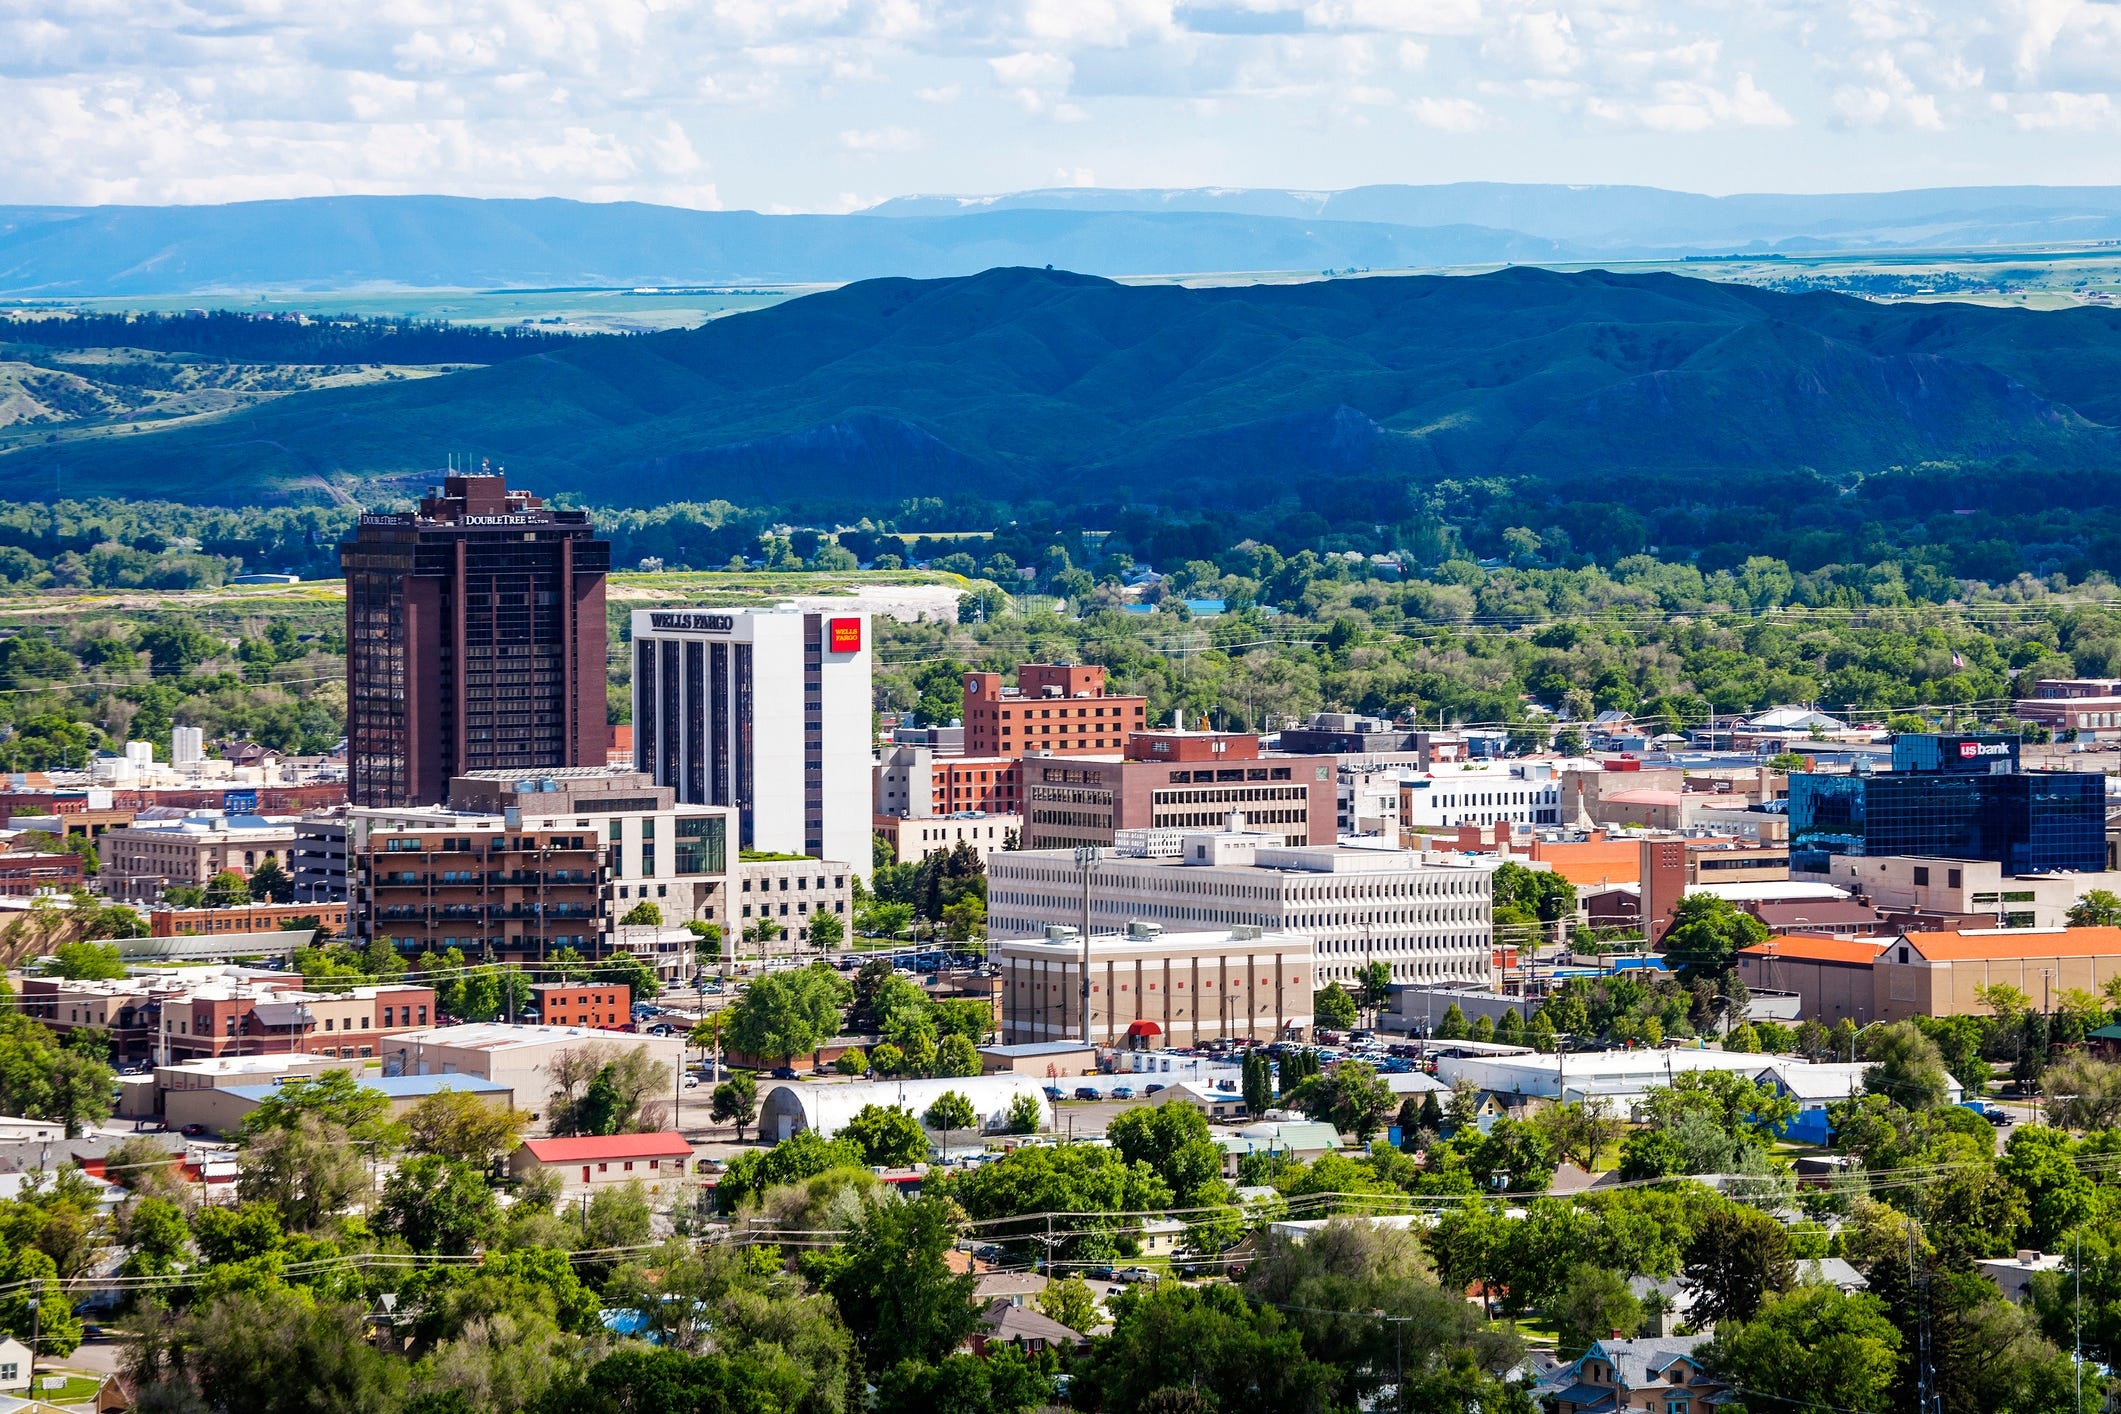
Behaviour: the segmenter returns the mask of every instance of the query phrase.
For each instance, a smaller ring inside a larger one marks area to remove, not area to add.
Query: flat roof
[[[674,1132],[571,1137],[525,1141],[522,1148],[541,1163],[554,1163],[692,1155],[692,1146],[682,1135]]]
[[[585,1027],[530,1024],[511,1025],[494,1022],[476,1022],[390,1034],[383,1039],[394,1046],[412,1045],[490,1051],[522,1048],[568,1040],[612,1040],[623,1033]]]
[[[394,1099],[424,1096],[445,1091],[455,1091],[478,1094],[513,1094],[511,1086],[468,1076],[450,1074],[440,1075],[361,1078],[357,1083],[365,1090],[379,1093]],[[285,1087],[275,1084],[226,1087],[225,1091],[256,1102],[268,1099]]]
[[[2121,927],[2069,927],[2037,929],[1990,929],[1951,931],[1907,932],[1902,937],[1929,961],[1986,960],[2046,957],[2073,957],[2121,954]]]
[[[981,1046],[977,1048],[980,1054],[1011,1058],[1023,1058],[1095,1049],[1095,1043],[1088,1041],[1052,1041]]]

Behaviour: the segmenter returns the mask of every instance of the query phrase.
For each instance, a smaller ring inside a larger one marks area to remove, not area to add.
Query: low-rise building
[[[645,1048],[656,1062],[674,1067],[682,1061],[683,1039],[624,1034],[577,1026],[511,1025],[496,1022],[458,1024],[397,1034],[388,1038],[379,1056],[385,1075],[469,1075],[506,1084],[514,1091],[523,1107],[541,1109],[553,1088],[553,1067],[561,1054],[580,1050],[613,1059],[626,1052]]]
[[[1492,879],[1498,856],[1442,856],[1366,846],[1286,845],[1277,828],[1254,833],[1242,815],[1213,830],[1155,832],[1130,838],[1096,864],[1088,892],[1091,930],[1119,932],[1134,921],[1156,922],[1174,933],[1202,928],[1247,926],[1271,931],[1298,930],[1316,940],[1320,981],[1350,982],[1371,962],[1385,962],[1397,984],[1446,979],[1488,985],[1493,981]],[[1027,850],[993,856],[988,860],[990,938],[1041,938],[1051,926],[1082,924],[1084,881],[1071,851]]]
[[[206,936],[280,931],[307,923],[342,935],[346,931],[347,909],[344,903],[297,902],[283,904],[267,902],[221,907],[159,907],[146,910],[150,937]]]
[[[511,1157],[510,1168],[519,1178],[542,1172],[556,1174],[569,1190],[586,1190],[640,1181],[651,1193],[664,1191],[681,1182],[692,1166],[693,1149],[681,1134],[671,1132],[537,1139],[526,1141]]]
[[[1014,812],[1021,806],[1019,758],[992,756],[967,757],[920,745],[897,745],[881,751],[874,772],[873,813],[879,817],[921,819],[964,812],[991,813]]]
[[[1740,951],[1737,957],[1737,976],[1751,991],[1795,993],[1799,999],[1798,1018],[1830,1024],[1847,1017],[1860,1027],[1877,1018],[1875,962],[1892,940],[1885,938],[1848,938],[1788,933]]]
[[[166,819],[159,808],[143,813],[127,825],[105,831],[98,844],[104,868],[100,877],[115,896],[133,901],[157,901],[169,887],[204,885],[221,872],[232,871],[247,877],[268,859],[284,867],[295,837],[294,821],[241,814],[171,812]]]
[[[1209,931],[1168,932],[1157,923],[1137,922],[1118,933],[1093,935],[1089,948],[1088,1019],[1084,1015],[1084,946],[1074,929],[1055,928],[1048,936],[991,941],[1002,982],[1002,1039],[1006,1044],[1086,1038],[1106,1046],[1199,1045],[1212,1040],[1241,1037],[1261,1042],[1309,1035],[1317,970],[1316,943],[1308,933],[1244,925]]]
[[[967,1098],[977,1116],[981,1132],[1003,1132],[1009,1127],[1013,1111],[1024,1103],[1037,1107],[1039,1129],[1051,1128],[1053,1112],[1038,1078],[1017,1073],[1000,1073],[971,1077],[861,1081],[846,1083],[795,1082],[773,1085],[759,1099],[758,1133],[775,1144],[807,1129],[826,1139],[834,1137],[862,1109],[872,1104],[901,1109],[919,1119],[942,1094],[954,1092]]]
[[[197,1125],[213,1135],[233,1135],[253,1111],[282,1091],[285,1081],[276,1079],[241,1085],[203,1087],[169,1091],[164,1097],[164,1120],[173,1129]],[[401,1117],[424,1099],[443,1091],[471,1094],[486,1104],[505,1111],[513,1109],[513,1093],[504,1085],[464,1076],[392,1077],[362,1075],[357,1082],[363,1091],[384,1097],[393,1120]]]
[[[1019,813],[966,813],[909,818],[879,815],[875,822],[875,834],[887,843],[897,864],[915,863],[933,853],[953,851],[962,843],[983,861],[994,854],[1019,847],[1023,820]]]
[[[2121,875],[2113,872],[2007,875],[2001,863],[1991,860],[1905,856],[1834,856],[1830,858],[1827,880],[1850,891],[1886,917],[1910,928],[2063,927],[2070,909],[2092,890],[2121,891]]]
[[[1595,1341],[1582,1357],[1556,1371],[1535,1388],[1534,1395],[1559,1414],[1614,1414],[1628,1410],[1651,1411],[1655,1414],[1709,1414],[1728,1399],[1728,1386],[1711,1376],[1697,1352],[1710,1339],[1706,1334],[1645,1339],[1612,1338]]]
[[[1263,752],[1255,735],[1173,730],[1135,733],[1127,739],[1121,756],[1061,756],[1027,752],[1023,762],[1024,849],[1112,847],[1129,831],[1183,831],[1219,827],[1233,811],[1241,811],[1254,829],[1279,835],[1285,844],[1331,844],[1337,839],[1337,765],[1331,756],[1292,756]]]
[[[1004,686],[1000,673],[976,672],[965,674],[962,694],[964,749],[968,754],[1010,758],[1036,751],[1060,756],[1119,750],[1128,734],[1146,729],[1146,697],[1108,694],[1105,669],[1101,665],[1056,663],[1020,665],[1014,687]]]
[[[46,891],[69,892],[84,885],[83,860],[71,852],[11,851],[0,852],[0,897],[27,897]],[[30,835],[31,841],[52,836]]]
[[[542,983],[531,986],[532,1003],[541,1024],[559,1026],[580,1026],[609,1030],[624,1029],[631,1026],[631,992],[626,985],[605,983]]]
[[[2078,989],[2098,997],[2121,971],[2121,927],[1993,929],[1903,933],[1880,952],[1874,967],[1874,1019],[1891,1022],[1919,1015],[1938,1017],[1991,1013],[1978,994],[1984,986],[2007,985],[2019,989],[2041,1010],[2051,1013],[2060,995]]]
[[[1786,845],[1750,846],[1727,840],[1697,840],[1662,838],[1643,840],[1640,844],[1641,919],[1649,942],[1655,946],[1672,923],[1676,907],[1687,894],[1700,891],[1702,886],[1781,882],[1789,880],[1789,852]]]
[[[1407,773],[1401,777],[1398,827],[1403,837],[1468,824],[1510,823],[1554,826],[1562,823],[1560,762],[1470,760],[1436,763],[1426,770]]]
[[[729,928],[731,935],[743,933],[765,919],[775,921],[791,944],[805,939],[811,916],[824,911],[846,917],[851,906],[853,866],[801,856],[753,854],[739,859],[735,871]]]
[[[1097,1067],[1097,1052],[1094,1046],[1071,1040],[989,1045],[978,1048],[984,1074],[1008,1073],[1048,1078],[1062,1078],[1093,1073]]]

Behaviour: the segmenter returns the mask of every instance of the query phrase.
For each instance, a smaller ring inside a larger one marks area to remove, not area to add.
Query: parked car
[[[1116,1279],[1127,1283],[1156,1284],[1160,1279],[1159,1274],[1151,1268],[1139,1266],[1120,1269],[1116,1274]]]
[[[1048,1085],[1043,1088],[1043,1093],[1049,1101],[1060,1101],[1067,1098],[1066,1093],[1058,1086]]]
[[[794,1080],[798,1078],[796,1070],[791,1066],[784,1065],[774,1068],[769,1072],[772,1078],[786,1080]]]
[[[1144,1092],[1145,1096],[1154,1096],[1167,1088],[1164,1084],[1158,1083],[1147,1084]]]
[[[1074,1098],[1081,1100],[1089,1100],[1093,1101],[1102,1098],[1100,1091],[1094,1086],[1078,1086],[1074,1091]]]
[[[1113,1087],[1109,1093],[1111,1098],[1120,1099],[1132,1099],[1136,1095],[1134,1090],[1131,1086],[1122,1085]]]

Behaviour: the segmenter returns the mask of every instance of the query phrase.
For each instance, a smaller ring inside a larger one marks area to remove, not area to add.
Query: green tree
[[[1808,1410],[1828,1391],[1837,1408],[1881,1414],[1896,1407],[1894,1398],[1901,1360],[1902,1336],[1880,1299],[1864,1293],[1846,1295],[1830,1285],[1808,1283],[1769,1297],[1751,1319],[1722,1321],[1701,1358],[1715,1376],[1743,1390],[1743,1406],[1751,1414]]]
[[[2095,889],[2086,892],[2082,898],[2068,910],[2067,921],[2072,927],[2106,927],[2121,926],[2121,897],[2109,890]]]
[[[1018,1095],[1012,1100],[1007,1115],[1007,1132],[1013,1135],[1029,1135],[1038,1133],[1043,1125],[1044,1112],[1038,1100],[1031,1095]]]
[[[812,1052],[838,1031],[843,982],[830,968],[808,967],[767,974],[752,982],[732,1009],[724,1043],[741,1055],[784,1062],[795,1056]]]
[[[1903,1021],[1868,1029],[1864,1034],[1865,1086],[1871,1092],[1885,1095],[1894,1102],[1912,1110],[1932,1109],[1946,1102],[1949,1095],[1949,1078],[1939,1049],[1913,1022]]]
[[[1242,1092],[1247,1113],[1254,1116],[1262,1115],[1272,1105],[1273,1087],[1271,1063],[1264,1053],[1248,1049],[1241,1060]]]
[[[1434,1036],[1440,1040],[1462,1040],[1467,1038],[1469,1030],[1465,1016],[1458,1003],[1454,1000],[1449,1005],[1444,1015],[1435,1027]]]
[[[203,906],[220,908],[241,906],[252,901],[248,880],[240,872],[226,868],[214,875],[205,886],[202,900]]]
[[[865,1365],[872,1371],[886,1371],[903,1359],[935,1363],[946,1357],[973,1329],[977,1317],[970,1300],[975,1277],[951,1273],[946,1259],[957,1238],[948,1201],[925,1195],[907,1202],[869,1207],[845,1239],[838,1267],[825,1283],[860,1347]]]
[[[1107,1139],[1129,1163],[1141,1163],[1155,1173],[1172,1191],[1181,1207],[1191,1207],[1207,1185],[1219,1182],[1223,1153],[1201,1111],[1186,1103],[1170,1103],[1131,1108],[1118,1115],[1107,1125]]]
[[[1787,1229],[1768,1214],[1733,1202],[1713,1207],[1700,1221],[1687,1244],[1685,1274],[1695,1293],[1692,1319],[1701,1323],[1751,1320],[1769,1295],[1789,1289],[1795,1278],[1795,1265],[1790,1253]]]
[[[115,945],[77,941],[62,944],[52,952],[53,969],[59,976],[72,980],[110,980],[127,976],[127,970]]]
[[[840,1136],[856,1146],[867,1165],[892,1168],[909,1168],[927,1157],[929,1145],[921,1124],[907,1111],[897,1107],[871,1103],[858,1110],[841,1128]]]
[[[403,1122],[409,1149],[418,1154],[433,1155],[482,1170],[489,1168],[520,1145],[522,1134],[530,1119],[528,1112],[506,1109],[469,1092],[445,1088],[422,1098],[408,1112]]]
[[[710,1117],[715,1123],[733,1124],[738,1141],[742,1142],[744,1128],[752,1122],[757,1112],[758,1089],[756,1080],[749,1072],[738,1071],[716,1086],[712,1094]]]
[[[1633,1295],[1624,1274],[1584,1261],[1571,1267],[1567,1277],[1548,1310],[1556,1328],[1559,1352],[1565,1361],[1579,1357],[1592,1343],[1616,1332],[1632,1332],[1641,1325],[1643,1314],[1641,1302]]]
[[[1087,1333],[1101,1322],[1102,1316],[1097,1295],[1080,1275],[1071,1274],[1051,1281],[1038,1294],[1036,1299],[1041,1313],[1075,1331]]]
[[[822,953],[838,948],[845,941],[846,931],[844,919],[838,914],[821,908],[811,915],[808,930],[808,942]]]
[[[661,927],[664,921],[662,910],[653,900],[642,899],[625,912],[618,921],[621,926],[638,927]]]
[[[282,903],[292,902],[294,894],[294,879],[281,865],[275,855],[267,854],[254,870],[248,882],[249,897],[252,901]]]
[[[1391,966],[1382,962],[1372,962],[1365,965],[1358,974],[1356,996],[1361,1008],[1370,1012],[1373,1017],[1390,999],[1392,992]]]
[[[942,1037],[937,1045],[934,1074],[940,1077],[966,1078],[981,1075],[983,1068],[981,1059],[973,1042],[962,1035],[952,1034]]]
[[[499,1212],[492,1192],[476,1169],[463,1162],[428,1153],[402,1161],[385,1182],[378,1213],[381,1228],[404,1239],[414,1251],[454,1256],[468,1255],[484,1243],[499,1226]]]
[[[1312,1118],[1333,1124],[1339,1130],[1355,1134],[1365,1144],[1384,1124],[1397,1107],[1393,1093],[1374,1067],[1363,1061],[1347,1060],[1337,1065],[1332,1072],[1307,1080],[1291,1097],[1292,1102]]]
[[[247,1414],[313,1414],[320,1409],[342,1414],[395,1414],[403,1400],[406,1366],[382,1354],[365,1338],[366,1303],[317,1300],[305,1291],[282,1287],[222,1294],[190,1311],[132,1351],[133,1384],[144,1407],[243,1411]]]
[[[1316,993],[1314,999],[1314,1012],[1320,1025],[1340,1030],[1346,1030],[1356,1025],[1359,1015],[1356,1000],[1336,981],[1328,984],[1326,988]]]
[[[1735,968],[1738,951],[1768,940],[1768,928],[1757,918],[1717,895],[1697,893],[1684,896],[1675,908],[1673,922],[1662,940],[1666,956],[1676,967],[1682,981],[1690,983],[1699,976],[1720,988],[1727,985]]]
[[[979,1115],[965,1095],[955,1090],[947,1090],[933,1101],[922,1116],[922,1123],[929,1129],[944,1132],[946,1142],[952,1132],[973,1131],[976,1136],[979,1124]]]
[[[1125,1410],[1184,1409],[1166,1398],[1164,1391],[1193,1389],[1205,1394],[1216,1414],[1328,1414],[1340,1371],[1307,1355],[1301,1335],[1275,1307],[1251,1304],[1229,1284],[1198,1287],[1171,1284],[1127,1292],[1115,1301],[1113,1333],[1075,1367],[1078,1402],[1092,1408]]]

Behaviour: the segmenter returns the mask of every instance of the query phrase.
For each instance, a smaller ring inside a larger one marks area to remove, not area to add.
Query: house
[[[1594,1343],[1579,1360],[1554,1372],[1533,1394],[1559,1414],[1616,1414],[1624,1409],[1648,1410],[1658,1414],[1708,1414],[1727,1397],[1727,1387],[1709,1376],[1695,1353],[1710,1337],[1697,1335],[1638,1339],[1609,1339]]]
[[[1181,1081],[1165,1089],[1158,1098],[1159,1104],[1180,1103],[1189,1104],[1202,1111],[1210,1121],[1231,1121],[1244,1118],[1248,1113],[1241,1093],[1217,1089],[1196,1081]]]
[[[1694,1301],[1694,1289],[1680,1276],[1660,1278],[1638,1275],[1630,1278],[1628,1285],[1630,1293],[1642,1306],[1645,1315],[1644,1326],[1656,1338],[1672,1338],[1686,1322]]]
[[[1811,1062],[1789,1059],[1764,1067],[1752,1077],[1757,1083],[1768,1085],[1776,1094],[1794,1101],[1799,1107],[1798,1114],[1780,1130],[1780,1137],[1799,1143],[1824,1145],[1831,1139],[1832,1129],[1828,1117],[1828,1106],[1865,1094],[1867,1065],[1860,1062]],[[1962,1084],[1947,1076],[1947,1100],[1958,1104],[1964,1093]]]
[[[1027,1356],[1050,1351],[1072,1353],[1088,1348],[1086,1337],[1032,1307],[1012,1305],[1006,1298],[996,1298],[982,1310],[970,1341],[973,1354],[984,1356],[991,1343],[1017,1344]]]
[[[1175,1254],[1186,1241],[1187,1226],[1183,1221],[1167,1217],[1145,1218],[1136,1229],[1142,1254],[1168,1257]]]
[[[655,1189],[661,1182],[678,1180],[686,1173],[694,1153],[682,1135],[672,1132],[570,1137],[526,1141],[511,1158],[511,1169],[519,1178],[540,1172],[554,1172],[571,1188],[588,1189],[638,1180]]]
[[[1341,1146],[1340,1134],[1331,1124],[1311,1121],[1267,1121],[1247,1125],[1230,1135],[1218,1138],[1217,1142],[1224,1152],[1224,1175],[1235,1178],[1241,1158],[1249,1154],[1268,1153],[1285,1155],[1292,1160],[1307,1163],[1325,1153],[1338,1151]]]
[[[1826,1257],[1803,1259],[1797,1262],[1797,1281],[1801,1284],[1833,1286],[1845,1295],[1851,1295],[1868,1289],[1868,1280],[1844,1258]]]
[[[0,1338],[0,1391],[27,1391],[30,1386],[30,1350],[23,1342],[11,1336]]]
[[[972,1300],[983,1308],[998,1300],[1003,1300],[1014,1306],[1023,1307],[1032,1304],[1049,1283],[1048,1276],[1035,1272],[1007,1271],[978,1272]]]

